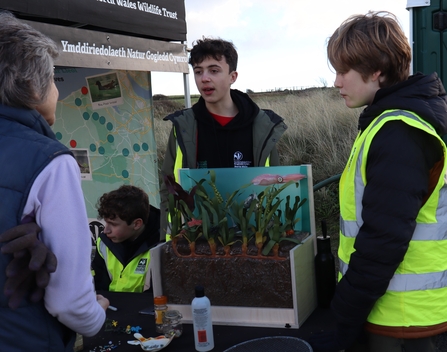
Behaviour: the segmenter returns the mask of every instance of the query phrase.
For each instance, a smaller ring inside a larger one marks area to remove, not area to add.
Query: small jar
[[[168,310],[165,314],[163,320],[163,332],[166,337],[170,337],[173,333],[176,338],[181,336],[182,334],[183,328],[181,320],[182,316],[183,317],[181,313],[179,311],[175,310]]]
[[[165,296],[156,296],[158,297],[154,297],[154,302],[155,324],[155,328],[156,332],[161,333],[163,333],[163,318],[167,309],[167,297]]]

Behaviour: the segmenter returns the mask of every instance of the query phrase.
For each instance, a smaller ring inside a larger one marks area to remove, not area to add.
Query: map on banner
[[[124,184],[132,184],[145,190],[149,196],[150,204],[159,207],[159,189],[157,157],[151,101],[150,72],[137,71],[110,71],[97,69],[58,67],[55,70],[55,81],[60,94],[56,113],[56,121],[53,127],[57,139],[73,151],[81,169],[82,185],[88,216],[93,221],[97,216],[96,204],[100,196],[115,189]],[[108,84],[109,89],[99,89]]]

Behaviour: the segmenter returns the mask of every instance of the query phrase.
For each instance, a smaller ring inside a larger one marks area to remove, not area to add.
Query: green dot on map
[[[134,143],[133,148],[135,152],[139,152],[140,150],[140,145],[139,144],[135,144]]]
[[[112,131],[113,129],[113,124],[110,122],[108,122],[106,126],[107,130]]]
[[[98,148],[98,152],[101,154],[104,154],[105,152],[104,146],[103,148],[102,146]]]
[[[126,148],[125,147],[122,151],[123,156],[127,157],[129,154],[129,150]]]
[[[95,152],[96,150],[96,145],[94,144],[90,144],[90,151]]]
[[[149,147],[147,143],[143,143],[142,146],[142,148],[144,151],[148,151]]]
[[[75,101],[75,105],[77,106],[81,106],[82,104],[82,100],[80,98],[76,98]]]
[[[109,143],[113,143],[114,141],[114,136],[109,134],[107,137],[107,139]]]
[[[106,121],[106,120],[104,116],[101,116],[99,119],[100,124],[104,125]]]
[[[125,178],[128,178],[129,176],[129,172],[127,170],[123,170],[122,172],[122,176]]]
[[[83,115],[84,120],[89,120],[90,116],[91,115],[87,112],[84,112]]]
[[[57,140],[61,140],[62,138],[62,134],[60,132],[56,132],[58,133],[55,133],[55,136]]]
[[[97,121],[99,118],[99,114],[96,112],[92,114],[92,116],[93,120]]]

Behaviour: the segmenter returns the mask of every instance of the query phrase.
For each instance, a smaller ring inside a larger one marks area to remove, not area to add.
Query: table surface
[[[285,328],[249,327],[218,325],[213,326],[215,348],[214,346],[213,352],[222,352],[231,347],[246,341],[269,336],[288,336],[300,338],[306,341],[312,334],[333,329],[333,322],[330,318],[330,313],[328,309],[317,308],[299,329]],[[118,327],[139,326],[143,329],[139,332],[145,337],[154,337],[159,335],[155,330],[154,316],[139,314],[140,309],[153,308],[153,295],[148,293],[97,292],[109,299],[111,305],[117,307],[118,311],[107,310],[107,318],[118,322]],[[106,331],[104,326],[97,335],[89,338],[84,337],[84,351],[101,351],[100,346],[111,344],[119,346],[111,351],[122,352],[135,352],[142,351],[140,346],[129,345],[126,341],[134,339],[133,333],[129,334],[113,331]],[[192,324],[183,323],[183,335],[174,339],[163,351],[170,352],[195,351]]]
[[[247,341],[270,336],[288,336],[300,338],[306,341],[315,333],[331,330],[335,328],[329,309],[317,308],[299,329],[283,328],[268,328],[213,325],[215,347],[212,352],[222,352],[229,348]],[[118,321],[118,326],[140,326],[144,329],[139,332],[146,337],[154,337],[160,335],[155,332],[155,323],[153,315],[145,315],[137,313],[144,308],[153,309],[153,297],[151,293],[127,293],[98,291],[110,300],[111,305],[116,306],[118,311],[107,310],[107,318]],[[140,347],[127,344],[128,340],[134,339],[132,334],[104,331],[104,326],[97,335],[89,338],[84,337],[84,351],[101,351],[100,346],[108,345],[110,340],[115,346],[120,342],[120,346],[110,351],[117,352],[136,352],[143,351]],[[173,340],[162,352],[195,352],[192,325],[183,323],[183,335]],[[447,351],[447,332],[435,337],[436,346],[438,351]]]

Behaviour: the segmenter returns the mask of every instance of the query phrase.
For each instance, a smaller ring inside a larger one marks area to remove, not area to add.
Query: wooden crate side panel
[[[311,235],[300,245],[291,250],[291,271],[294,296],[294,307],[296,311],[296,317],[298,326],[301,326],[304,322],[311,314],[317,306],[315,278],[314,257],[314,241],[315,235]]]

